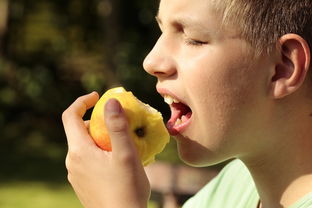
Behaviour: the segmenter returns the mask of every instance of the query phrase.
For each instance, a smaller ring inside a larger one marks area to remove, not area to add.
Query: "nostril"
[[[159,47],[156,47],[157,43],[149,54],[148,54],[144,60],[143,65],[144,68],[146,72],[152,75],[152,76],[161,77],[171,76],[176,73],[176,64],[174,58],[170,52],[162,50],[161,51]]]
[[[154,75],[158,77],[164,76],[167,75],[163,72],[156,71],[155,70]]]
[[[143,68],[144,66],[145,71],[153,76],[160,77],[167,77],[171,76],[176,73],[176,69],[175,66],[174,61],[168,59],[170,58],[166,57],[154,57],[153,59],[150,57],[146,57],[146,58],[143,63]]]

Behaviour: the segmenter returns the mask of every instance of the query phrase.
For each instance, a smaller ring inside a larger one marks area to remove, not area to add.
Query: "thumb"
[[[113,154],[116,153],[123,153],[127,152],[129,153],[133,152],[134,146],[134,144],[130,136],[129,131],[128,121],[124,111],[121,105],[118,100],[114,99],[109,99],[106,104],[105,107],[105,114],[104,112],[106,125],[110,138],[112,146],[112,150]]]

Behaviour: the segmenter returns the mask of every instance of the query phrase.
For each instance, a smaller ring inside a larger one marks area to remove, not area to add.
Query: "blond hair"
[[[311,48],[312,44],[312,0],[211,0],[216,9],[223,15],[223,25],[235,25],[240,33],[241,37],[247,40],[255,49],[255,54],[270,53],[276,46],[276,42],[282,35],[290,33],[298,34],[306,40]]]

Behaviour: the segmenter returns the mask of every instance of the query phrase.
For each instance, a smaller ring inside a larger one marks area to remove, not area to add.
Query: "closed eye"
[[[197,40],[188,38],[186,40],[185,38],[185,42],[187,45],[196,46],[201,46],[208,43],[209,42]]]

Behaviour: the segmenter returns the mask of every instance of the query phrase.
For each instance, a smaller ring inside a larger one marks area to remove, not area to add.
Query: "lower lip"
[[[190,124],[192,119],[191,120],[192,116],[192,114],[187,120],[182,123],[178,125],[175,125],[174,122],[172,122],[168,121],[167,125],[166,125],[168,130],[170,134],[170,135],[175,136],[179,134],[182,134]]]

